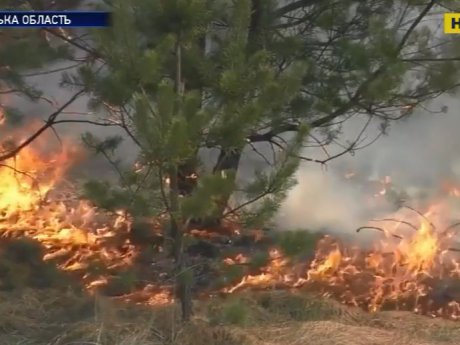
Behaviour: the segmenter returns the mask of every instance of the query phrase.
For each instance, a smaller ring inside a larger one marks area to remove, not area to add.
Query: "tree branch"
[[[285,15],[289,13],[300,9],[304,7],[311,6],[315,4],[319,3],[322,1],[314,0],[298,0],[282,7],[277,9],[274,14],[275,16],[280,17]]]
[[[66,102],[54,112],[50,114],[44,125],[40,127],[37,131],[12,150],[0,154],[0,161],[3,161],[12,158],[18,154],[21,150],[30,144],[38,138],[41,134],[54,125],[57,117],[62,111],[72,103],[81,95],[86,91],[84,90],[80,90],[75,94]]]
[[[362,83],[351,97],[347,103],[340,107],[330,114],[321,118],[312,121],[309,125],[312,128],[320,127],[329,123],[336,118],[351,110],[355,106],[356,106],[363,92],[379,77],[386,72],[388,65],[384,64],[377,69]],[[262,134],[256,133],[247,137],[250,142],[269,141],[276,135],[287,132],[294,132],[298,130],[300,124],[294,124],[286,124]],[[433,7],[437,1],[431,0],[420,13],[410,26],[397,46],[395,52],[395,56],[399,55],[410,36],[421,21]],[[279,10],[287,11],[288,12],[302,7],[303,6],[311,4],[316,1],[309,0],[305,1],[298,1],[285,6]]]
[[[86,52],[92,57],[97,58],[102,58],[102,56],[98,52],[91,49],[79,43],[78,43],[74,40],[65,36],[58,32],[54,29],[44,28],[43,31],[52,35],[68,43],[76,48],[77,48]]]

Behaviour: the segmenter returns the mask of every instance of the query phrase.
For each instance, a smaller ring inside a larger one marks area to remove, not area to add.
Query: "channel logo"
[[[447,34],[460,34],[460,13],[445,13],[444,16],[444,33]]]

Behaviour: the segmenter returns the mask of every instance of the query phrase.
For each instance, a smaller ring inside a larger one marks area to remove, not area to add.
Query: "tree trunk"
[[[184,257],[184,252],[182,252],[180,256],[179,260],[176,264],[176,296],[180,301],[182,321],[186,322],[190,321],[193,314],[193,301],[192,294],[193,276],[193,272],[190,268],[186,263],[187,261]]]
[[[181,246],[182,242],[182,230],[177,218],[178,214],[179,206],[179,194],[177,173],[177,169],[172,169],[170,174],[169,195],[169,236],[172,240],[171,247],[171,253],[173,257],[177,260],[180,255]]]
[[[261,38],[263,21],[263,0],[252,0],[252,10],[249,30],[248,43],[248,53],[255,51],[263,45]],[[189,163],[179,166],[178,174],[179,190],[182,195],[188,195],[192,193],[197,185],[198,179],[196,161],[190,161]],[[213,170],[214,174],[221,174],[229,171],[237,173],[241,158],[242,150],[238,149],[227,149],[223,148],[220,152],[219,156]],[[221,219],[228,205],[231,194],[223,195],[219,203],[219,208],[215,215],[204,219],[192,219],[190,225],[199,228],[211,228],[221,226]],[[206,41],[204,36],[201,42],[204,54],[206,51]],[[196,175],[196,179],[191,177]]]
[[[190,195],[195,189],[197,185],[198,180],[198,176],[196,160],[195,158],[192,158],[187,162],[179,165],[177,173],[178,187],[179,194],[185,196]]]
[[[180,302],[181,308],[182,320],[186,322],[189,321],[193,313],[192,296],[191,292],[192,278],[191,271],[190,273],[187,269],[186,261],[184,257],[183,238],[184,229],[185,225],[180,221],[177,220],[178,205],[179,191],[177,173],[179,169],[174,169],[171,175],[170,188],[170,209],[171,213],[170,226],[170,235],[173,239],[172,248],[172,252],[175,262],[175,268],[176,296]]]
[[[252,0],[252,4],[251,9],[252,10],[249,29],[248,36],[248,51],[255,51],[260,48],[263,44],[261,39],[262,33],[262,24],[264,11],[263,4],[264,0]]]
[[[222,149],[219,154],[217,161],[213,168],[213,174],[224,174],[227,172],[232,172],[236,174],[241,158],[242,151],[238,150],[228,150]],[[222,195],[218,203],[218,211],[213,215],[206,218],[195,219],[191,219],[189,225],[194,228],[201,229],[207,229],[219,227],[221,224],[221,219],[228,205],[231,194],[226,195]],[[188,166],[181,166],[178,175],[179,190],[181,195],[190,195],[194,190],[197,185],[199,176],[196,173],[196,164],[194,167],[192,164]],[[196,174],[196,178],[191,178],[192,174]],[[231,174],[226,174],[229,178],[233,178]]]
[[[182,319],[186,321],[190,320],[192,313],[191,279],[188,279],[188,271],[184,259],[183,234],[186,226],[180,214],[179,205],[180,187],[184,182],[188,187],[187,180],[189,174],[189,170],[194,167],[191,160],[181,165],[173,165],[169,173],[170,179],[169,209],[170,217],[170,235],[173,240],[172,251],[175,261],[175,269],[176,295],[180,301],[182,314]],[[184,91],[183,89],[182,68],[182,53],[180,40],[179,38],[176,48],[176,66],[175,87],[178,96],[182,96]]]
[[[236,178],[236,174],[240,163],[242,152],[241,150],[229,150],[221,149],[219,156],[213,170],[214,174],[225,174],[226,172],[230,172],[235,173],[232,175],[227,173],[227,178]],[[224,213],[229,201],[231,194],[223,195],[219,201],[219,206],[217,214],[213,218],[208,220],[208,222],[214,224],[215,226],[220,224],[221,218]]]

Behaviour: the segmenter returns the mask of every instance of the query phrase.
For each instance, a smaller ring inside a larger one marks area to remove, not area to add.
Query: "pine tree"
[[[141,150],[138,172],[134,174],[135,183],[142,183],[141,193],[118,199],[127,201],[125,206],[135,214],[140,214],[132,206],[140,197],[143,201],[149,193],[153,205],[155,199],[167,209],[170,221],[165,235],[172,243],[172,253],[176,261],[177,286],[182,303],[184,320],[191,316],[190,295],[190,276],[183,248],[183,235],[192,219],[214,217],[222,211],[223,205],[235,188],[234,171],[221,167],[208,172],[200,168],[198,183],[191,194],[181,195],[178,178],[181,168],[197,160],[198,151],[205,146],[223,146],[227,152],[242,150],[254,125],[267,117],[275,117],[277,112],[291,100],[300,86],[303,66],[300,62],[291,71],[280,76],[271,67],[271,56],[263,49],[248,49],[250,34],[248,28],[251,18],[250,2],[241,0],[235,8],[217,7],[214,1],[159,1],[154,5],[145,1],[119,2],[115,10],[115,24],[112,30],[100,33],[98,50],[107,55],[107,74],[97,75],[88,70],[81,70],[81,77],[94,93],[93,106],[108,103],[118,108],[119,114]],[[284,156],[269,174],[261,174],[259,179],[247,187],[246,193],[251,196],[263,192],[267,196],[253,220],[262,220],[261,215],[271,216],[286,189],[291,183],[290,179],[299,162],[295,155],[307,133],[307,128],[300,130]],[[223,13],[232,26],[219,41],[219,49],[209,53],[203,52],[203,42],[214,19]],[[89,145],[106,154],[116,147],[117,141],[113,138],[100,141],[87,133],[85,140]],[[104,198],[107,206],[107,196],[116,195],[111,187],[93,181],[86,185],[87,193]],[[122,184],[126,193],[130,195],[130,185],[125,184],[127,172],[123,172]]]
[[[382,132],[386,131],[390,122],[410,115],[416,106],[456,87],[459,59],[451,58],[459,48],[454,42],[447,42],[438,49],[433,42],[434,33],[421,23],[426,15],[435,9],[435,1],[420,4],[409,1],[374,0],[370,1],[294,1],[277,5],[276,1],[240,0],[231,2],[214,0],[135,0],[109,2],[115,15],[113,28],[93,34],[95,49],[104,62],[103,69],[82,68],[77,76],[67,76],[66,82],[84,84],[94,97],[90,105],[116,120],[140,149],[139,164],[125,171],[118,162],[113,162],[120,175],[120,187],[94,181],[87,185],[87,191],[107,207],[123,206],[137,216],[154,214],[165,207],[170,219],[166,233],[177,265],[176,271],[185,320],[191,316],[189,294],[190,277],[183,248],[183,234],[193,219],[217,219],[234,212],[243,214],[247,225],[261,224],[271,217],[294,182],[292,178],[300,160],[316,161],[300,155],[301,148],[311,140],[318,140],[323,145],[339,139],[342,122],[353,116],[363,116],[370,120],[381,119]],[[259,171],[251,182],[240,185],[235,178],[245,150],[253,148],[259,142],[274,148],[269,170]],[[120,142],[118,138],[99,139],[86,135],[87,142],[108,157]],[[199,151],[204,148],[218,150],[219,154],[213,169],[208,172],[200,161]],[[244,196],[244,203],[227,210],[229,197],[237,191]],[[342,154],[358,150],[359,138],[346,146]],[[190,177],[192,172],[199,176],[186,186],[184,177]],[[322,138],[310,137],[311,132],[318,128]]]
[[[186,27],[187,42],[182,50],[181,73],[186,92],[193,90],[199,94],[205,109],[216,108],[201,135],[201,146],[218,150],[219,154],[213,169],[216,175],[227,175],[227,181],[236,175],[244,153],[263,143],[267,151],[280,150],[292,158],[291,145],[285,142],[286,137],[293,134],[306,138],[303,144],[324,145],[339,140],[343,121],[351,117],[361,117],[381,122],[382,133],[386,133],[391,121],[409,116],[416,106],[454,88],[457,83],[458,60],[456,56],[459,44],[445,37],[442,45],[433,43],[435,32],[423,24],[423,18],[437,9],[434,0],[421,4],[408,1],[396,2],[388,0],[357,1],[287,2],[253,0],[229,2],[213,0],[203,1],[159,1],[153,4],[138,0],[122,8],[113,2],[120,12],[131,16],[120,15],[115,29],[106,34],[97,50],[114,72],[102,79],[94,77],[91,71],[83,70],[82,74],[87,83],[94,84],[99,98],[112,105],[120,107],[129,104],[141,87],[148,94],[157,94],[160,75],[173,79],[175,63],[170,42],[164,40]],[[225,213],[232,190],[250,189],[253,199],[274,205],[279,201],[264,197],[272,194],[268,181],[275,177],[264,176],[266,189],[261,187],[255,196],[255,186],[235,186],[225,195],[221,195],[220,205],[209,218],[218,219]],[[195,188],[196,180],[189,177],[200,170],[196,152],[178,166],[178,185],[187,195]],[[359,149],[360,137],[350,143],[343,143],[344,151],[339,155]],[[271,157],[259,152],[270,164],[282,165],[282,155]],[[331,156],[322,160],[298,157],[303,160],[324,163],[335,157]],[[305,125],[315,132],[314,138],[303,132]],[[253,68],[256,64],[264,67],[264,72]],[[129,120],[122,125],[129,131]],[[258,90],[259,83],[264,85],[264,91]],[[109,45],[102,43],[110,39],[113,43]],[[161,64],[153,69],[149,64]],[[236,11],[241,17],[235,20]],[[249,99],[264,100],[258,103]]]

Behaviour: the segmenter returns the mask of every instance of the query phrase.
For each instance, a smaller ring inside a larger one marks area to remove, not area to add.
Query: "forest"
[[[0,28],[0,345],[259,345],[311,344],[324,345],[457,344],[460,334],[460,181],[458,98],[460,79],[460,35],[444,34],[444,14],[460,12],[459,1],[411,0],[96,0],[1,0],[1,9],[21,11],[98,10],[111,12],[110,28]]]

